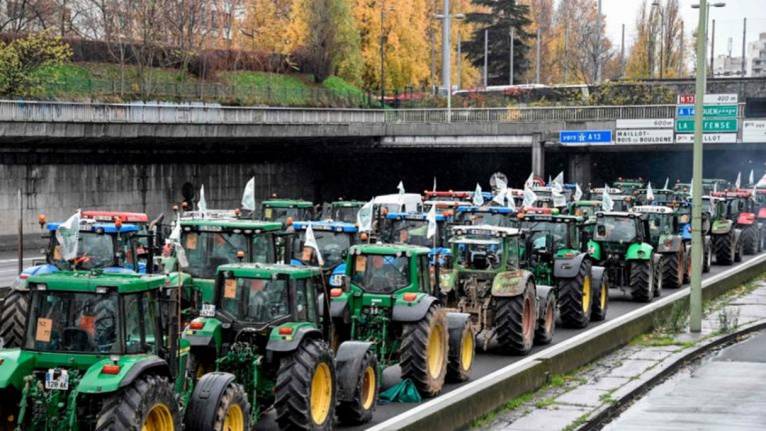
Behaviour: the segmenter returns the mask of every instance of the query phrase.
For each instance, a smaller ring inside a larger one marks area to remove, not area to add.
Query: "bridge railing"
[[[676,105],[592,106],[479,108],[446,110],[442,109],[341,109],[213,106],[209,105],[151,104],[98,104],[63,102],[0,101],[0,121],[25,122],[121,123],[158,124],[337,124],[360,123],[374,124],[389,123],[518,123],[530,122],[674,118]],[[740,103],[738,117],[743,118],[744,105]]]

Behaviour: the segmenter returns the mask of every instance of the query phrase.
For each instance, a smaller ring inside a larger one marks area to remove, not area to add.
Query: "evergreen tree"
[[[510,32],[513,27],[514,39],[514,83],[519,82],[519,78],[529,67],[528,55],[531,35],[525,30],[530,23],[528,6],[521,4],[516,0],[473,0],[473,3],[486,12],[475,12],[467,14],[467,22],[474,25],[472,39],[464,44],[463,48],[472,64],[481,71],[484,64],[484,56],[485,30],[488,30],[488,67],[487,76],[489,85],[505,85],[509,84],[510,60]]]

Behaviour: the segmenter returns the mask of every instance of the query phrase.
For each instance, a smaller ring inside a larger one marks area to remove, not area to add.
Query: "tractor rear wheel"
[[[140,430],[145,431],[172,431],[181,429],[179,407],[172,385],[166,378],[155,375],[144,375],[128,386],[110,396],[104,401],[97,419],[96,431]]]
[[[730,265],[734,262],[735,256],[735,234],[733,230],[726,234],[718,235],[713,236],[712,241],[713,249],[716,259],[716,264],[721,265]]]
[[[214,372],[203,376],[197,384],[186,411],[185,429],[189,431],[250,431],[250,406],[247,395],[242,385],[235,383],[231,374]],[[210,403],[217,400],[216,404]]]
[[[296,350],[281,359],[275,387],[275,407],[279,429],[319,430],[333,430],[336,399],[335,369],[332,351],[325,342],[314,339],[304,339]]]
[[[630,263],[629,285],[633,299],[640,302],[651,302],[654,296],[654,277],[652,265],[650,261],[634,261]]]
[[[672,289],[677,289],[682,287],[684,278],[683,263],[682,259],[683,257],[681,251],[671,254],[663,254],[661,258],[662,262],[662,268],[661,275],[663,286]]]
[[[742,230],[740,240],[742,243],[742,250],[745,255],[752,255],[757,253],[758,243],[758,233],[756,224],[753,224]]]
[[[357,377],[357,384],[351,401],[342,401],[338,404],[337,411],[337,415],[340,421],[345,424],[363,424],[369,422],[372,418],[376,405],[378,391],[377,368],[378,368],[377,359],[372,349],[368,349],[363,357],[360,369],[362,374]]]
[[[512,297],[494,297],[494,326],[498,343],[503,349],[513,353],[523,355],[528,353],[533,346],[537,317],[535,290],[535,284],[529,281],[523,294]]]
[[[537,345],[545,345],[550,344],[553,338],[556,325],[556,311],[557,307],[556,300],[556,296],[554,290],[550,288],[546,298],[539,299],[538,312],[538,317],[536,326],[534,343]]]
[[[593,299],[592,291],[591,266],[590,262],[585,258],[580,265],[577,275],[573,278],[564,279],[559,281],[558,309],[561,320],[564,326],[575,328],[584,328],[589,324]]]
[[[475,354],[475,336],[470,319],[466,319],[463,327],[449,332],[449,358],[447,372],[447,379],[451,382],[463,382],[468,380],[471,372]]]
[[[710,241],[706,241],[703,251],[703,262],[702,273],[709,273],[712,265],[712,260],[713,256],[712,249],[712,245]]]
[[[602,274],[600,285],[594,290],[595,294],[591,314],[591,321],[602,321],[606,319],[609,301],[608,282],[606,274]]]
[[[441,392],[446,378],[449,349],[447,320],[445,312],[439,306],[431,306],[424,317],[419,321],[404,325],[399,352],[401,372],[402,378],[410,378],[421,394],[427,397],[432,397],[437,395]]]
[[[12,290],[5,298],[0,319],[0,347],[8,348],[21,347],[24,337],[26,317],[29,309],[29,293],[25,291]]]

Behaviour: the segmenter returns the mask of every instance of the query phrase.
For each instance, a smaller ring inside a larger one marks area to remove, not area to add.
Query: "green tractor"
[[[350,201],[342,200],[338,200],[325,205],[322,212],[322,220],[329,220],[354,224],[357,223],[357,217],[358,211],[368,202],[351,200]],[[302,219],[298,218],[294,220],[304,220]]]
[[[244,388],[252,407],[242,404],[240,408],[246,418],[244,429],[250,429],[269,408],[274,408],[280,429],[332,429],[337,405],[338,416],[343,422],[357,424],[369,421],[375,409],[378,386],[376,355],[370,342],[349,341],[336,344],[336,358],[329,342],[332,333],[329,304],[321,269],[276,264],[239,263],[220,266],[218,270],[215,300],[202,306],[202,315],[191,322],[183,333],[183,339],[191,345],[190,368],[199,381],[198,386],[204,386],[214,370],[231,373]],[[190,430],[214,430],[215,410],[213,405],[205,405],[209,420],[196,423]]]
[[[283,234],[283,224],[276,222],[268,222],[245,219],[205,217],[181,217],[180,222],[181,230],[180,245],[183,249],[188,265],[179,271],[178,250],[172,253],[167,249],[162,261],[165,271],[170,273],[170,284],[183,286],[181,299],[186,317],[195,316],[202,302],[213,302],[215,277],[218,266],[241,261],[264,263],[276,263],[284,258],[277,244]]]
[[[381,367],[385,368],[399,363],[402,378],[411,380],[422,395],[432,397],[440,394],[446,379],[463,382],[469,378],[473,363],[475,337],[468,314],[447,312],[444,308],[439,287],[439,264],[434,265],[434,273],[430,272],[429,256],[430,248],[399,244],[358,244],[350,248],[346,261],[346,274],[342,288],[332,288],[330,308],[336,334],[334,338],[340,341],[355,340],[372,342]]]
[[[643,188],[645,183],[643,179],[640,177],[636,179],[624,178],[618,178],[618,180],[613,183],[613,187],[620,189],[624,194],[629,195],[633,194],[633,192]]]
[[[608,303],[608,287],[603,267],[593,265],[591,258],[581,243],[589,235],[584,233],[585,221],[582,217],[552,214],[543,208],[535,211],[527,211],[520,219],[520,227],[525,235],[525,241],[522,267],[526,268],[535,275],[535,280],[540,284],[555,287],[558,316],[565,327],[585,328],[591,320],[600,321],[606,318]]]
[[[289,223],[296,220],[310,221],[315,219],[315,211],[313,203],[309,201],[293,199],[275,199],[264,200],[261,205],[261,218],[266,221],[282,223]]]
[[[23,346],[0,351],[0,429],[5,430],[162,430],[181,429],[184,413],[193,395],[193,384],[186,371],[189,343],[179,339],[177,321],[178,299],[177,288],[167,287],[165,276],[130,274],[107,274],[100,271],[67,271],[29,277],[30,303]],[[230,384],[205,389],[210,402],[238,387]]]
[[[660,255],[662,263],[662,288],[679,289],[690,277],[690,259],[691,249],[689,243],[684,242],[679,223],[679,214],[672,208],[666,206],[652,205],[642,205],[633,207],[632,211],[638,214],[645,214],[649,223],[649,242],[654,248],[656,253]]]
[[[485,225],[452,226],[452,234],[449,241],[452,247],[453,267],[440,273],[440,286],[448,306],[471,316],[471,323],[485,350],[495,346],[504,352],[515,354],[527,354],[535,344],[546,344],[551,342],[555,328],[556,297],[551,286],[536,285],[535,276],[530,272],[521,268],[519,260],[520,232],[514,228]]]
[[[639,214],[632,212],[598,212],[596,216],[597,220],[592,240],[588,243],[588,251],[594,262],[606,268],[607,278],[610,288],[618,288],[630,294],[634,300],[642,302],[651,302],[654,297],[660,296],[662,284],[662,271],[660,255],[656,253],[653,246],[649,243],[650,239],[648,217],[644,214]]]

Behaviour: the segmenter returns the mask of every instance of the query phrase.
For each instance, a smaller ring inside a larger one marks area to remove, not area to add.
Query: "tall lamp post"
[[[710,4],[705,0],[700,0],[700,4],[691,6],[700,9],[696,50],[696,78],[695,101],[695,128],[693,150],[692,203],[692,253],[691,260],[695,263],[692,267],[690,297],[690,331],[697,333],[701,332],[702,307],[701,270],[702,265],[696,264],[703,261],[702,248],[702,237],[701,233],[702,223],[701,211],[702,199],[703,151],[702,145],[704,97],[706,82],[706,54],[707,24],[710,6],[717,7],[723,7],[726,3],[719,2]]]
[[[659,78],[663,80],[664,70],[664,48],[666,27],[665,26],[665,16],[661,4],[659,0],[655,0],[651,6],[656,7],[661,18],[661,28],[660,51],[660,59]]]
[[[456,19],[461,20],[465,18],[465,14],[452,14],[450,10],[450,0],[444,0],[443,9],[443,14],[435,14],[435,18],[442,20],[442,83],[443,89],[446,93],[448,108],[447,114],[448,116],[447,121],[449,122],[451,118],[451,33],[451,19]]]

